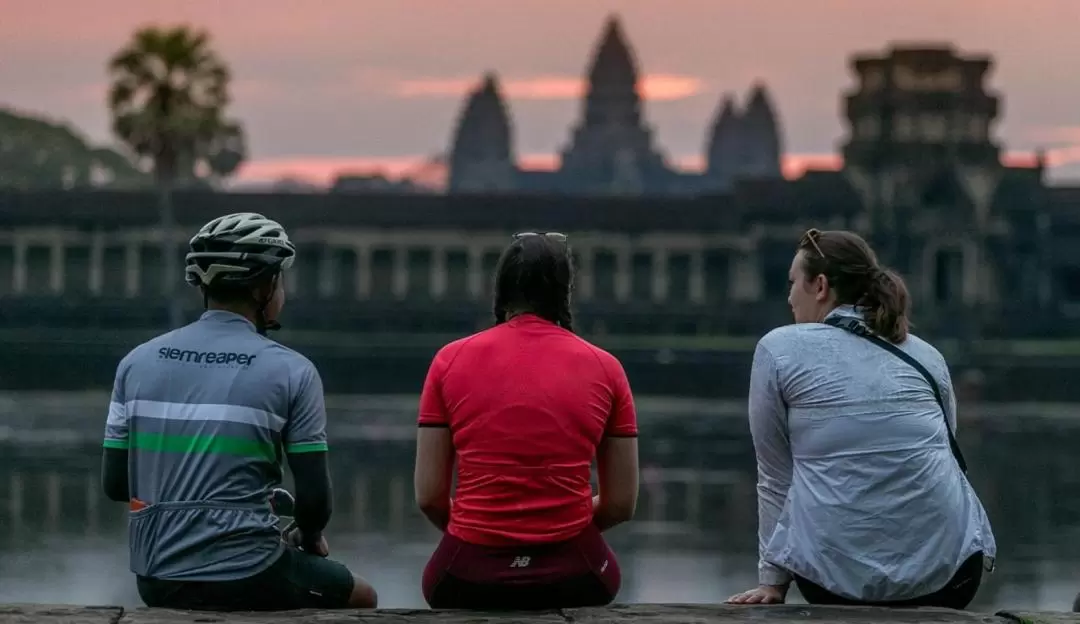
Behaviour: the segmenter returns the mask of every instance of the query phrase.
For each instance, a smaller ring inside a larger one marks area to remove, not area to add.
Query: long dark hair
[[[553,233],[526,233],[515,235],[513,240],[500,257],[495,270],[493,312],[496,324],[505,323],[514,313],[532,313],[572,332],[573,320],[570,304],[575,272],[570,247],[564,235]]]
[[[808,280],[824,274],[836,295],[838,304],[854,305],[863,308],[867,325],[875,333],[895,344],[903,342],[907,337],[910,327],[910,299],[907,287],[899,274],[879,264],[876,255],[865,240],[853,232],[840,230],[826,231],[810,229],[803,236],[797,249],[803,252],[803,268]]]

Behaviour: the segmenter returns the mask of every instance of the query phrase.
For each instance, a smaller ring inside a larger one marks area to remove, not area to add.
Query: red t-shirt
[[[550,322],[533,315],[520,315],[505,323],[444,346],[435,356],[424,384],[419,409],[419,427],[450,427],[455,449],[457,480],[448,533],[469,543],[493,546],[558,542],[577,536],[592,520],[591,464],[603,436],[637,437],[636,414],[629,384],[622,366],[614,356]]]

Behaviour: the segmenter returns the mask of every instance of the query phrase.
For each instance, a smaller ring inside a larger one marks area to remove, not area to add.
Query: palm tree
[[[175,226],[170,192],[176,185],[197,181],[199,170],[206,170],[219,177],[233,173],[246,155],[242,127],[224,116],[229,100],[230,73],[225,63],[210,47],[210,37],[206,32],[186,26],[152,27],[136,30],[132,39],[107,63],[112,83],[108,99],[115,133],[134,153],[143,165],[151,167],[159,190],[159,205],[163,235],[164,293],[169,302],[169,323],[174,328],[182,322],[174,288],[180,277],[177,266],[177,253],[172,236]]]

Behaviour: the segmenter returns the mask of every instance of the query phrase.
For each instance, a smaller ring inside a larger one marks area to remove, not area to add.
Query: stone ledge
[[[768,622],[776,624],[807,622],[833,622],[845,624],[905,624],[924,623],[1043,624],[1080,623],[1080,613],[1001,611],[995,614],[941,609],[893,609],[869,607],[833,607],[798,605],[753,606],[653,604],[615,605],[610,607],[507,613],[389,609],[370,611],[351,610],[333,611],[312,610],[272,613],[220,613],[177,611],[160,609],[109,607],[85,607],[74,605],[10,605],[0,605],[0,624],[285,624],[423,624],[434,623],[481,624],[501,622],[518,622],[529,624],[718,624],[742,622]]]

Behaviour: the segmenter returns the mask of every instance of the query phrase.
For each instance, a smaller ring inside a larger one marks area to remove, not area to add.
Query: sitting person
[[[617,358],[574,335],[569,305],[574,273],[566,236],[554,233],[516,234],[495,268],[494,327],[446,345],[434,357],[421,393],[414,490],[420,509],[444,534],[423,575],[423,593],[430,607],[502,610],[546,609],[606,605],[613,600],[622,582],[616,557],[600,533],[633,517],[638,492],[638,458],[636,413],[626,374]],[[594,498],[590,482],[592,461],[597,461],[599,493]],[[455,464],[458,485],[451,499]]]
[[[372,587],[341,564],[326,558],[329,549],[321,532],[330,518],[332,502],[322,381],[311,361],[265,336],[267,329],[275,329],[284,301],[282,272],[292,264],[296,250],[281,225],[258,214],[240,213],[212,220],[191,239],[186,269],[187,282],[201,288],[208,310],[196,321],[134,348],[118,365],[106,427],[102,479],[107,497],[129,504],[130,562],[141,598],[150,607],[221,611],[289,610],[303,608],[376,607],[377,597]],[[281,483],[283,455],[295,477],[295,530],[282,539],[271,503],[272,491]]]
[[[956,404],[947,364],[935,347],[908,333],[909,295],[900,276],[881,267],[865,240],[852,232],[809,230],[803,237],[790,269],[790,301],[796,324],[775,329],[759,340],[754,357],[749,392],[749,419],[758,463],[759,587],[729,598],[732,603],[781,603],[793,579],[808,603],[965,608],[977,594],[986,560],[992,568],[997,546],[984,510],[966,477],[963,457],[955,442]]]

